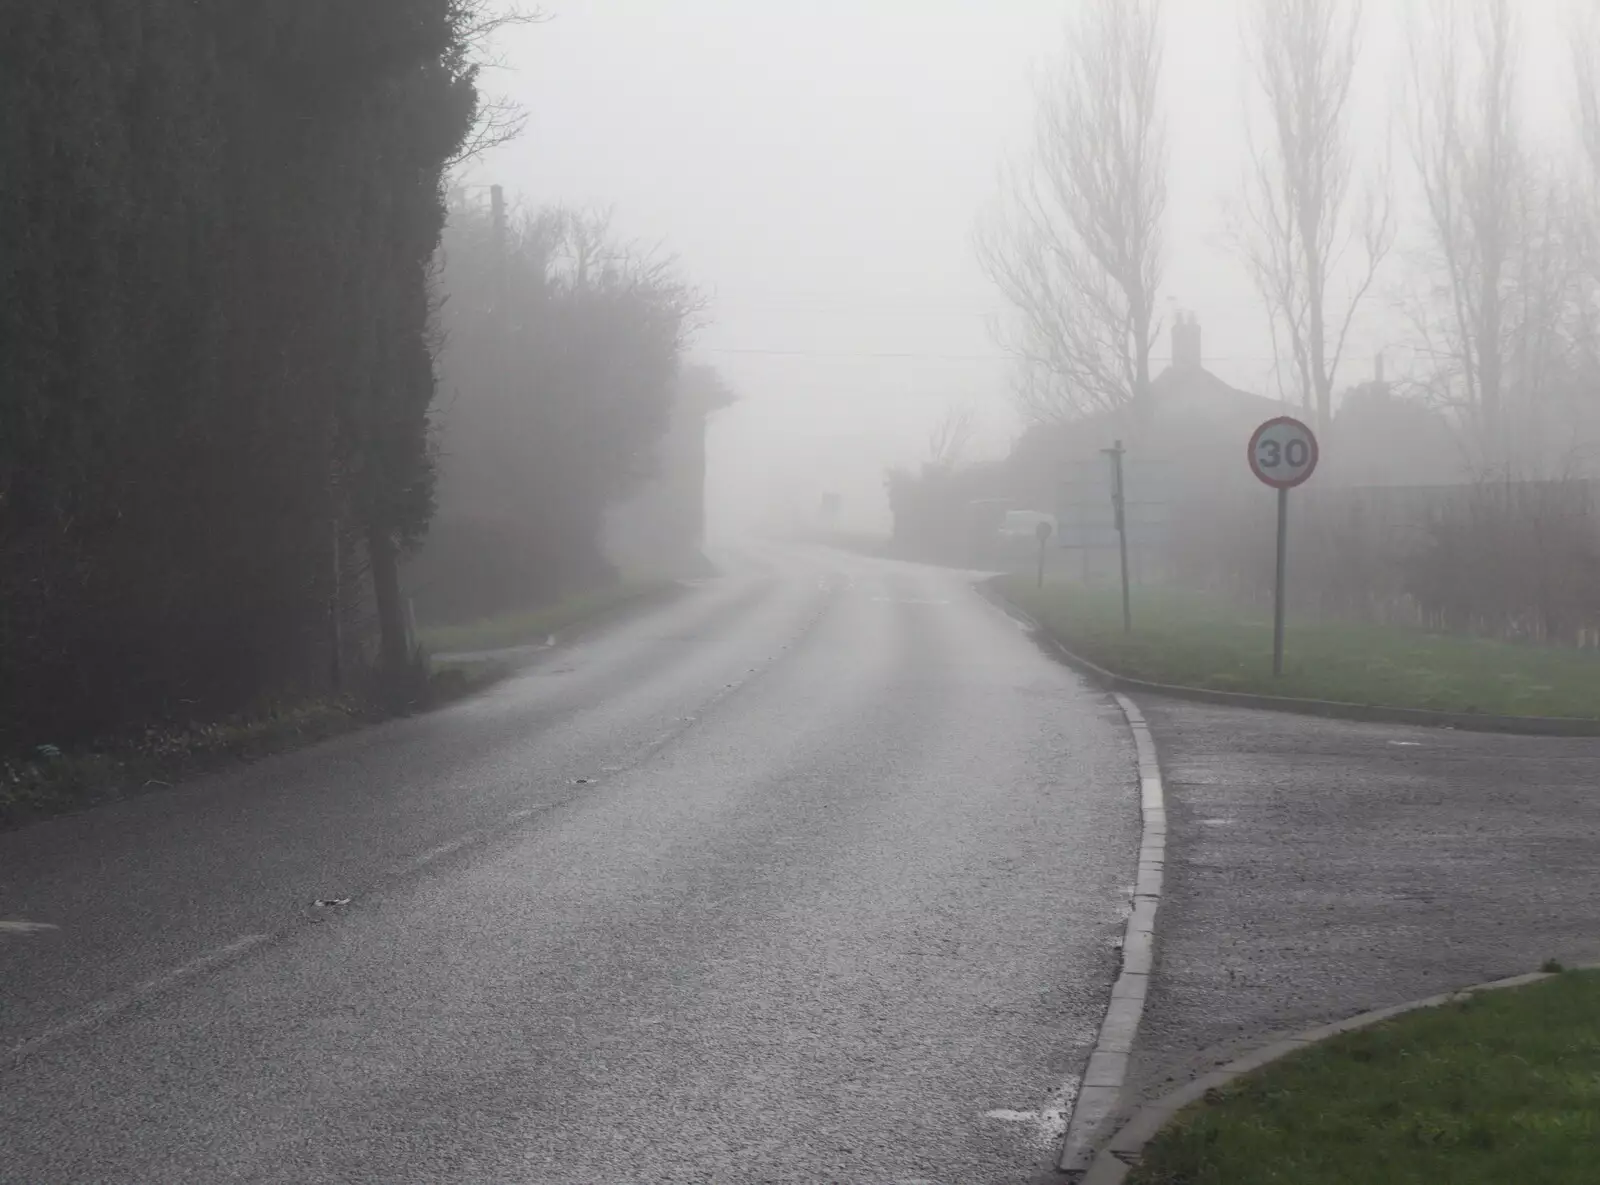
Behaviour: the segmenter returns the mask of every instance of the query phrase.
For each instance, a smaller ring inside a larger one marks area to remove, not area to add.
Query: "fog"
[[[930,430],[956,405],[976,409],[972,455],[1000,454],[1020,428],[1012,396],[1013,368],[991,329],[1008,310],[974,258],[973,229],[998,196],[1002,168],[1028,150],[1037,80],[1059,49],[1072,5],[1061,0],[829,1],[800,8],[747,0],[556,0],[544,23],[505,30],[484,87],[523,108],[526,132],[473,165],[471,180],[504,184],[526,204],[583,203],[612,209],[617,230],[670,251],[713,302],[690,356],[715,365],[741,398],[712,428],[709,520],[714,535],[751,527],[781,508],[808,514],[823,490],[841,494],[841,524],[887,530],[884,468],[922,460]],[[1234,387],[1277,397],[1280,387],[1265,307],[1225,236],[1247,163],[1242,113],[1249,97],[1236,0],[1178,0],[1167,5],[1162,93],[1170,147],[1165,271],[1156,306],[1169,325],[1174,309],[1193,310],[1204,329],[1204,365]],[[1358,168],[1392,136],[1397,190],[1405,194],[1404,133],[1389,117],[1404,100],[1400,6],[1369,5],[1351,118]],[[1562,0],[1532,0],[1516,6],[1524,21],[1528,125],[1542,130],[1565,92]],[[1386,277],[1353,326],[1343,380],[1365,379],[1379,350],[1403,368],[1405,327],[1391,307],[1396,280]],[[1163,336],[1151,360],[1158,370],[1170,352]]]

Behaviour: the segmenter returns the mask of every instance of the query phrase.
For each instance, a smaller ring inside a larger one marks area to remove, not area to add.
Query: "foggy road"
[[[7,1182],[728,1182],[1017,1183],[1044,1166],[1107,1000],[1139,842],[1132,741],[1114,704],[1047,658],[961,574],[817,551],[772,548],[743,554],[679,600],[561,650],[481,698],[204,781],[0,837],[0,917],[54,928],[0,935],[0,1178]]]

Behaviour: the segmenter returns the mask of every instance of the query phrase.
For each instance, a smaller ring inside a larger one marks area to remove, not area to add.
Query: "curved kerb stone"
[[[1113,1116],[1118,1112],[1130,1055],[1142,1016],[1153,966],[1154,926],[1163,884],[1166,825],[1164,794],[1155,745],[1139,707],[1120,693],[1116,699],[1132,731],[1136,749],[1142,820],[1142,836],[1132,908],[1124,933],[1122,965],[1076,1097],[1057,1167],[1070,1172],[1087,1167]]]
[[[1227,1085],[1242,1075],[1255,1071],[1289,1054],[1338,1035],[1367,1028],[1405,1013],[1466,999],[1476,993],[1520,987],[1546,980],[1559,973],[1536,972],[1470,986],[1459,990],[1358,1014],[1340,1021],[1311,1028],[1256,1049],[1176,1089],[1139,1110],[1096,1151],[1081,1185],[1120,1185],[1140,1159],[1146,1145],[1183,1109],[1203,1099],[1207,1092]]]

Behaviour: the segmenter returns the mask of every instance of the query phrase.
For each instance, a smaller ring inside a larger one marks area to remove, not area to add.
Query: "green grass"
[[[0,759],[0,830],[161,788],[232,765],[296,749],[357,730],[395,713],[441,706],[479,691],[506,677],[512,668],[493,659],[436,664],[427,685],[410,704],[387,708],[353,697],[312,700],[292,705],[274,705],[223,720],[146,728],[141,734],[60,752],[42,750]]]
[[[149,728],[136,737],[126,737],[84,748],[0,759],[0,828],[6,828],[162,787],[238,761],[246,761],[325,740],[364,726],[372,718],[355,700],[331,699],[274,707],[219,721]]]
[[[1039,591],[1027,575],[1000,577],[998,589],[1042,622],[1074,652],[1117,674],[1153,682],[1219,690],[1474,714],[1600,718],[1600,654],[1333,622],[1288,622],[1284,676],[1275,679],[1271,673],[1272,625],[1270,606],[1254,610],[1195,595],[1167,590],[1134,590],[1132,635],[1123,634],[1119,592],[1050,581]]]
[[[1183,1112],[1147,1148],[1128,1185],[1590,1185],[1600,1178],[1600,973],[1570,972],[1525,988],[1483,993],[1456,1004],[1423,1010],[1309,1048],[1242,1078]]]
[[[513,669],[508,663],[488,658],[432,662],[425,684],[400,690],[394,697],[379,694],[269,706],[225,720],[173,724],[58,753],[40,750],[0,757],[0,830],[168,786],[231,765],[295,749],[356,730],[389,716],[437,707],[475,693],[506,677]],[[530,611],[459,626],[420,631],[425,650],[437,654],[491,651],[533,642],[665,591],[671,585],[660,583],[622,584]]]
[[[468,653],[516,647],[544,641],[549,635],[662,593],[672,585],[664,582],[624,582],[611,587],[567,598],[549,605],[508,613],[469,623],[428,627],[419,630],[419,640],[427,651],[434,654]]]

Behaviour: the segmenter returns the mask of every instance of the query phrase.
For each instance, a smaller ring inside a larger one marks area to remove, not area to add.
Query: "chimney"
[[[1172,329],[1172,365],[1175,369],[1187,371],[1200,370],[1202,365],[1201,330],[1195,314],[1180,311]]]

